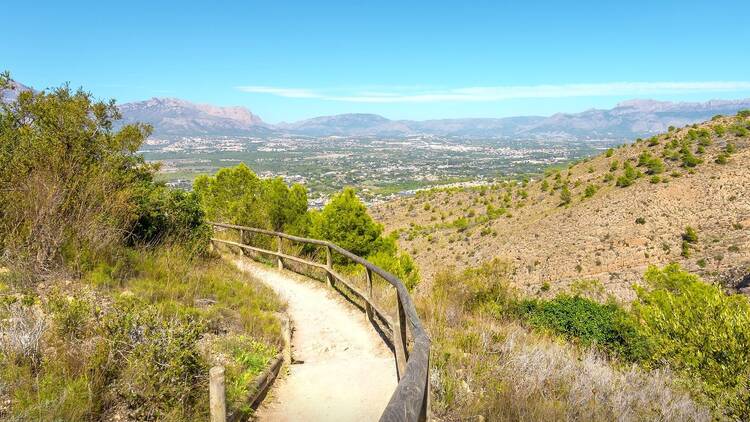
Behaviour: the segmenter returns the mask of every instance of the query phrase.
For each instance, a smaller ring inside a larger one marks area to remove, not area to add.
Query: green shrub
[[[380,251],[367,257],[370,262],[391,273],[401,280],[410,291],[419,283],[420,278],[418,269],[414,261],[409,254],[405,252],[399,253],[394,250],[392,251]]]
[[[117,302],[104,321],[104,332],[110,343],[111,351],[115,356],[126,353],[128,359],[112,362],[119,367],[119,375],[114,388],[118,396],[125,404],[133,417],[142,421],[190,415],[195,407],[206,407],[204,392],[195,386],[206,385],[208,366],[198,350],[197,342],[206,330],[205,326],[188,314],[177,313],[170,318],[163,318],[157,309],[133,298],[127,298]]]
[[[367,208],[359,199],[352,188],[348,188],[333,196],[326,206],[319,213],[313,214],[311,233],[316,238],[328,240],[357,255],[365,257],[380,250],[385,245],[382,237],[383,227],[372,219],[367,212]],[[346,262],[343,257],[335,259]]]
[[[696,231],[693,227],[689,226],[685,226],[685,231],[682,235],[682,239],[687,242],[690,243],[696,243],[698,240],[698,236]]]
[[[598,190],[597,186],[592,184],[588,184],[585,189],[584,192],[584,196],[585,198],[589,198],[593,196],[597,191]]]
[[[117,131],[113,131],[113,124],[120,116],[114,102],[97,102],[83,90],[73,91],[67,86],[48,91],[19,93],[18,100],[12,104],[0,102],[0,186],[13,188],[0,188],[0,247],[6,266],[15,267],[30,275],[52,271],[63,264],[62,252],[66,244],[86,248],[92,253],[99,253],[120,242],[132,223],[132,208],[137,186],[150,183],[154,169],[136,152],[151,129],[142,125],[126,125]],[[0,92],[7,81],[8,74],[0,77]]]
[[[616,186],[621,187],[626,187],[632,185],[636,179],[642,176],[642,174],[633,168],[631,164],[626,162],[624,166],[624,171],[622,176],[618,177],[616,182]]]
[[[651,266],[645,274],[646,287],[636,287],[637,299],[633,305],[634,314],[640,320],[645,334],[652,339],[654,346],[648,358],[653,365],[669,364],[671,368],[689,376],[699,382],[690,384],[692,388],[705,395],[716,410],[717,416],[723,414],[731,419],[747,420],[750,416],[750,347],[750,305],[747,298],[740,295],[726,295],[720,287],[705,283],[696,276],[683,271],[676,263],[660,269]]]
[[[203,251],[207,248],[211,233],[210,227],[205,223],[204,216],[198,198],[195,194],[160,186],[156,186],[138,197],[138,216],[129,235],[129,240],[134,243],[151,245],[168,240],[190,245],[198,251]]]
[[[569,339],[573,339],[587,346],[595,345],[626,360],[636,362],[645,359],[648,355],[650,346],[647,338],[639,333],[637,322],[633,319],[620,307],[613,303],[603,304],[578,296],[559,295],[554,299],[549,301],[535,300],[527,300],[520,303],[520,314],[533,326],[548,329]]]
[[[560,195],[561,205],[566,205],[570,203],[572,199],[571,193],[567,185],[563,185]]]

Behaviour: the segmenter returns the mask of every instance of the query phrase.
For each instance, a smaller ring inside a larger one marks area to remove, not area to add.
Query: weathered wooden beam
[[[331,273],[332,267],[332,256],[331,249],[330,247],[326,245],[326,279],[328,286],[329,287],[333,287],[334,281],[334,279]]]
[[[372,322],[373,320],[373,308],[371,303],[373,299],[373,288],[372,271],[368,268],[366,268],[366,280],[367,284],[366,289],[365,308],[367,319]]]
[[[209,374],[209,390],[210,412],[210,422],[226,422],[225,382],[224,367],[222,366],[215,366],[210,369]]]
[[[404,375],[406,370],[408,357],[407,342],[407,336],[406,317],[400,295],[398,291],[396,291],[397,313],[394,323],[393,336],[393,344],[396,358],[397,374],[399,381]]]
[[[279,270],[283,270],[284,266],[283,261],[281,255],[283,255],[282,246],[282,238],[281,236],[277,236],[277,253],[278,251],[277,260],[277,266]]]

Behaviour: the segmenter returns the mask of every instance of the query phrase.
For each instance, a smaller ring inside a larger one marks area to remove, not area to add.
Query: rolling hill
[[[508,182],[478,189],[426,191],[415,196],[373,206],[372,213],[389,231],[399,230],[401,246],[413,253],[428,281],[449,264],[465,269],[498,257],[513,262],[513,282],[528,293],[550,295],[565,289],[577,280],[599,280],[606,291],[624,300],[632,298],[631,284],[638,283],[647,265],[677,262],[690,271],[733,288],[744,289],[750,282],[750,136],[750,116],[722,117],[697,125],[672,130],[645,140],[640,140],[571,166],[553,169],[529,182]],[[698,241],[683,243],[687,225],[697,232]],[[570,194],[568,204],[563,191],[565,185]]]

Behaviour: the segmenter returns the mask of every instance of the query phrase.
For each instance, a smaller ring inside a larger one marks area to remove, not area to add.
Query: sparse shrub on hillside
[[[693,227],[689,226],[685,226],[685,231],[682,235],[682,239],[689,243],[696,243],[698,240],[698,236],[696,231]]]
[[[746,137],[750,133],[747,128],[743,125],[739,123],[735,123],[729,127],[729,132],[733,134],[734,136],[739,137]]]
[[[609,170],[611,172],[615,172],[619,167],[619,162],[616,160],[612,160]]]
[[[646,219],[643,217],[639,217],[635,219],[636,224],[644,225],[646,223]]]
[[[591,197],[597,192],[598,188],[596,185],[592,184],[588,184],[585,189],[583,195],[586,199]]]
[[[729,142],[726,146],[725,149],[725,153],[728,154],[733,154],[736,150],[736,149],[733,143]]]
[[[418,305],[432,334],[433,345],[431,386],[434,394],[433,412],[446,420],[470,420],[482,414],[488,420],[591,420],[593,415],[604,420],[642,420],[705,421],[709,419],[708,412],[682,392],[668,372],[659,370],[646,372],[634,366],[626,366],[609,361],[598,352],[564,343],[509,320],[510,315],[518,315],[517,297],[510,286],[511,267],[499,260],[479,268],[460,272],[449,271],[437,275],[429,295],[422,296]],[[629,333],[625,325],[619,325],[618,318],[622,311],[589,302],[569,307],[559,301],[539,313],[540,319],[595,338],[614,339],[619,337],[608,333]],[[552,310],[561,308],[563,317],[557,322]],[[570,321],[571,325],[557,324],[564,320]],[[586,315],[579,319],[574,315]],[[569,301],[575,305],[579,300]]]
[[[721,137],[725,135],[727,131],[726,127],[722,125],[718,124],[718,125],[713,126],[714,133],[718,136]]]
[[[639,157],[638,166],[645,166],[647,169],[646,173],[651,175],[663,173],[664,171],[664,163],[657,157],[652,156],[648,151],[644,151]]]
[[[746,109],[744,110],[742,110],[738,111],[737,116],[737,117],[742,118],[746,118],[750,117],[750,110]]]
[[[686,145],[680,150],[682,162],[683,167],[693,168],[702,163],[702,160],[694,155]]]
[[[606,151],[605,156],[608,158],[613,156],[614,150],[611,148],[610,148]]]
[[[608,173],[604,175],[603,181],[606,183],[611,182],[613,179],[614,181],[614,176],[612,173]]]
[[[683,240],[681,246],[681,255],[683,258],[687,258],[691,256],[690,242]]]
[[[465,231],[468,227],[469,223],[467,219],[463,217],[461,217],[451,222],[452,226],[458,230],[460,232]]]
[[[546,192],[549,188],[549,182],[545,179],[541,181],[540,189],[542,192]]]
[[[728,155],[725,153],[720,153],[721,154],[718,154],[716,160],[715,158],[715,163],[723,165],[728,163]]]
[[[662,181],[661,177],[657,175],[654,175],[649,179],[651,184],[657,184],[661,182]]]
[[[560,195],[561,205],[566,205],[570,203],[572,199],[572,196],[567,184],[562,186],[562,189]]]
[[[624,166],[624,171],[622,176],[618,177],[616,182],[616,186],[621,187],[627,187],[633,184],[637,178],[641,177],[641,173],[635,170],[629,162],[626,162]]]

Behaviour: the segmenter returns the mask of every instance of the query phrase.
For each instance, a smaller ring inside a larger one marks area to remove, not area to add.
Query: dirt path
[[[343,301],[336,292],[328,289],[322,284],[286,271],[278,271],[248,259],[240,258],[234,261],[240,269],[253,275],[267,284],[288,302],[288,313],[293,323],[292,352],[293,360],[299,362],[290,366],[287,374],[279,378],[255,414],[259,421],[377,421],[396,386],[396,371],[393,356],[381,339],[367,322],[365,315]]]

